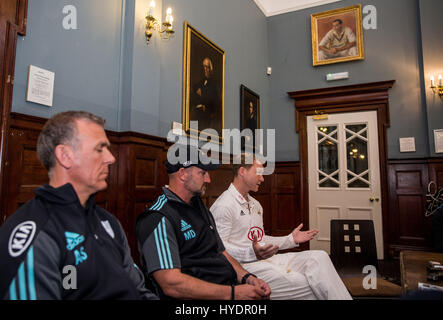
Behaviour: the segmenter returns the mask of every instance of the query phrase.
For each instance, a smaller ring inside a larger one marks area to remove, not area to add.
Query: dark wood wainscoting
[[[9,117],[12,105],[15,65],[17,39],[17,35],[26,36],[27,14],[28,0],[1,0],[0,7],[0,194],[2,194],[2,178],[7,170],[5,165],[6,161],[6,155],[7,142],[9,135]]]
[[[423,159],[419,160],[390,160],[388,164],[389,198],[389,220],[387,233],[390,237],[387,241],[388,245],[389,255],[397,257],[401,250],[432,250],[430,241],[431,229],[431,219],[425,216],[426,199],[427,187],[430,181],[436,182],[439,187],[443,187],[443,159]]]
[[[436,184],[438,188],[443,188],[443,159],[432,159],[430,160],[429,161],[429,177],[430,181],[434,181]]]
[[[147,207],[151,206],[161,192],[161,187],[167,184],[167,175],[163,165],[169,145],[166,139],[132,132],[117,132],[106,131],[111,144],[111,151],[116,159],[116,163],[111,166],[107,189],[97,194],[96,200],[98,204],[117,216],[126,232],[134,259],[138,262],[138,252],[135,233],[135,222],[138,215]],[[47,173],[37,158],[36,151],[36,144],[38,136],[46,120],[41,118],[16,113],[12,113],[6,158],[6,167],[4,179],[4,186],[0,201],[1,224],[23,204],[34,197],[34,189],[48,182]],[[300,194],[298,188],[300,181],[300,166],[298,162],[284,162],[276,164],[275,174],[265,177],[265,181],[254,196],[259,200],[264,209],[264,223],[266,233],[272,235],[288,235],[302,220],[300,205]],[[233,177],[231,165],[224,165],[218,170],[211,173],[211,183],[203,199],[209,207],[223,191],[227,189]]]

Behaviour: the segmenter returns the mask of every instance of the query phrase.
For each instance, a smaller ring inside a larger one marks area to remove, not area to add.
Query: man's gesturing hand
[[[278,246],[270,244],[262,246],[260,244],[257,240],[257,236],[255,235],[254,234],[252,246],[253,244],[253,249],[258,260],[264,260],[269,258],[276,254],[278,252],[279,248]]]
[[[303,223],[301,223],[298,227],[293,230],[292,235],[295,243],[303,243],[312,240],[314,237],[319,231],[316,229],[314,229],[306,231],[300,231],[303,226]]]

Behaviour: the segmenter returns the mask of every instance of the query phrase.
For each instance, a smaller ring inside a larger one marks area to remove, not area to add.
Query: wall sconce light
[[[147,20],[145,33],[146,39],[148,44],[154,32],[155,31],[159,32],[161,39],[169,40],[175,32],[172,27],[173,19],[172,13],[172,9],[170,8],[167,9],[166,12],[165,22],[160,24],[158,20],[153,16],[153,10],[155,7],[155,1],[152,0],[150,3],[149,12],[145,19]]]
[[[434,76],[431,76],[430,81],[431,79],[431,87],[434,92],[434,93],[438,93],[441,98],[443,98],[443,78],[441,74],[438,77],[438,85],[435,84],[435,80]]]

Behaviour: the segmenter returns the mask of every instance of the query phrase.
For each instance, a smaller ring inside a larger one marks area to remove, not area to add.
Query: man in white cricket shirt
[[[218,232],[228,253],[240,262],[247,271],[256,275],[268,283],[272,290],[271,299],[296,300],[294,299],[313,300],[317,299],[326,300],[346,300],[352,298],[337,273],[327,253],[323,251],[313,250],[294,253],[276,254],[280,250],[291,249],[302,243],[309,241],[317,234],[318,230],[301,231],[303,224],[294,229],[292,233],[283,237],[274,237],[265,235],[263,229],[263,209],[259,202],[248,194],[251,191],[258,191],[259,186],[264,180],[262,174],[263,166],[257,159],[241,154],[241,164],[233,164],[234,179],[230,186],[216,201],[210,209],[215,219]]]
[[[323,38],[319,44],[319,61],[330,59],[347,57],[358,56],[357,39],[352,29],[344,25],[342,19],[335,19],[332,24],[332,28]]]

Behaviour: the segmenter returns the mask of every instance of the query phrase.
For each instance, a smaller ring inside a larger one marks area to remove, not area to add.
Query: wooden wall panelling
[[[400,250],[411,249],[420,249],[425,250],[429,249],[429,240],[431,223],[430,219],[425,217],[425,197],[428,181],[428,164],[426,160],[394,160],[389,162],[388,168],[389,178],[389,224],[387,225],[389,237],[387,241],[390,256],[397,257]]]
[[[160,138],[127,132],[120,134],[119,145],[118,182],[118,201],[116,214],[126,232],[134,260],[138,263],[139,257],[135,228],[136,219],[144,210],[153,204],[153,203],[161,193],[161,189],[167,182],[167,177],[163,162],[166,158],[166,140]]]
[[[277,235],[287,235],[296,227],[297,219],[300,224],[302,220],[299,214],[298,187],[299,179],[298,175],[299,171],[297,167],[290,164],[282,164],[277,167],[273,176],[272,195],[272,202],[274,206],[273,225],[273,232]]]
[[[7,145],[9,126],[9,115],[12,104],[12,98],[14,75],[15,56],[17,32],[16,26],[8,21],[5,26],[2,26],[2,31],[6,32],[1,36],[4,42],[0,44],[5,46],[3,51],[2,49],[3,59],[0,63],[2,66],[2,72],[0,75],[0,80],[1,84],[0,89],[1,104],[0,141],[0,178],[2,178],[5,170],[5,160]],[[2,189],[3,185],[0,180],[0,194],[4,193]],[[0,210],[4,211],[2,204],[0,204]]]
[[[304,226],[302,230],[308,230],[309,225],[304,219],[301,208],[300,187],[300,164],[297,162],[282,162],[277,165],[275,172],[273,176],[272,195],[273,210],[272,221],[273,226],[272,231],[272,235],[282,236],[290,234],[300,223],[304,223]],[[309,249],[309,245],[305,243],[296,249],[297,251]]]
[[[26,31],[27,19],[27,6],[28,0],[2,0],[0,3],[0,13],[4,18],[5,21],[9,21],[13,24],[17,26],[17,32],[21,35],[25,35]]]
[[[443,158],[439,159],[433,159],[429,160],[429,180],[435,182],[438,188],[443,188]]]
[[[39,132],[40,132],[44,122],[39,118],[27,116],[22,119],[18,119],[12,114],[11,126],[9,133],[8,149],[6,155],[4,178],[4,184],[2,190],[2,206],[1,208],[2,222],[19,208],[23,204],[34,197],[34,189],[40,185],[48,182],[48,177],[46,171],[37,158],[36,151],[36,144]]]
[[[232,165],[225,164],[220,166],[220,168],[215,171],[209,171],[211,182],[208,186],[204,196],[202,198],[203,201],[209,209],[216,200],[229,186],[233,179]]]
[[[0,101],[1,105],[0,114],[0,196],[4,193],[3,186],[3,180],[5,168],[7,146],[9,127],[9,116],[12,104],[12,95],[14,79],[14,71],[16,47],[17,38],[17,34],[25,35],[26,31],[27,17],[27,0],[2,0],[0,3]],[[0,202],[0,213],[3,215],[2,218],[6,218],[5,213],[5,204]]]

